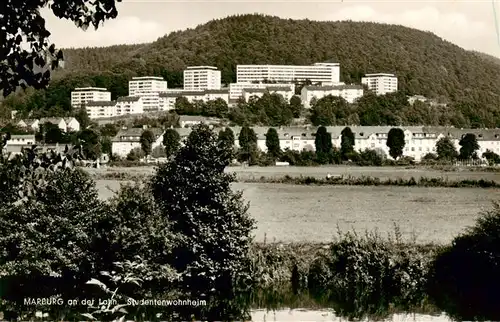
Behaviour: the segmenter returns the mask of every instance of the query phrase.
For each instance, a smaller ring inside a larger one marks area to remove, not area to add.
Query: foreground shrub
[[[245,309],[237,306],[236,298],[240,292],[247,291],[252,279],[249,253],[252,239],[250,234],[254,227],[254,222],[248,214],[248,205],[244,203],[241,192],[233,192],[230,185],[235,175],[224,173],[224,169],[230,162],[233,156],[233,150],[231,146],[219,140],[213,131],[206,125],[195,126],[185,144],[168,164],[161,165],[151,182],[154,197],[162,212],[171,224],[171,230],[180,237],[170,257],[172,266],[182,275],[182,282],[177,285],[185,295],[195,299],[207,299],[208,306],[197,312],[191,311],[197,319],[219,320],[224,319],[243,319],[246,315]]]
[[[454,239],[451,245],[445,248],[436,258],[431,267],[428,291],[436,305],[453,317],[462,320],[500,320],[500,307],[498,303],[498,291],[500,287],[500,208],[499,204],[494,204],[494,208],[478,219],[476,225]]]
[[[331,245],[329,254],[318,259],[313,263],[309,273],[309,290],[324,302],[331,303],[339,314],[351,318],[363,318],[368,315],[373,316],[380,312],[390,313],[390,306],[405,307],[419,306],[425,298],[424,294],[428,264],[431,258],[428,253],[420,249],[415,245],[404,245],[398,239],[394,241],[381,239],[376,233],[370,233],[363,237],[358,236],[354,233],[340,234],[340,238]]]

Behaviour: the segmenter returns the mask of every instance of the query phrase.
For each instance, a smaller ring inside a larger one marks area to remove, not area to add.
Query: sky
[[[42,11],[48,29],[52,34],[50,40],[60,48],[98,46],[152,42],[169,32],[191,28],[214,19],[236,14],[255,13],[267,14],[285,18],[330,21],[345,20],[368,21],[397,24],[432,32],[441,37],[466,49],[481,51],[500,58],[500,36],[496,26],[496,20],[500,20],[500,0],[471,0],[467,1],[453,0],[440,0],[436,1],[420,0],[407,1],[401,0],[377,0],[363,1],[357,0],[303,1],[239,1],[235,0],[217,1],[202,1],[186,0],[182,1],[162,0],[124,0],[117,5],[118,15],[116,19],[108,21],[96,31],[90,28],[86,31],[79,30],[74,24],[66,20],[59,20],[47,8]]]

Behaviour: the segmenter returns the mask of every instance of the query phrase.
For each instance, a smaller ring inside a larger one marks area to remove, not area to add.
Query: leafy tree
[[[457,158],[458,157],[458,153],[452,141],[447,137],[442,137],[444,138],[439,139],[436,144],[436,150],[438,158],[438,159],[443,160],[447,160],[451,161]]]
[[[491,164],[499,164],[500,162],[500,156],[497,154],[489,150],[485,150],[487,151],[482,154],[483,159],[484,158],[488,160],[487,161]]]
[[[74,116],[77,121],[78,121],[80,125],[80,129],[85,129],[90,125],[91,121],[88,115],[86,108],[83,106],[79,108],[78,108]]]
[[[403,130],[399,128],[391,128],[388,133],[388,135],[386,143],[387,147],[389,147],[389,152],[390,156],[394,159],[396,159],[402,156],[403,155],[403,151],[405,144],[405,135]]]
[[[4,4],[2,15],[3,25],[10,27],[0,31],[1,47],[0,56],[3,66],[0,73],[0,89],[5,97],[16,90],[20,86],[24,88],[31,86],[38,89],[48,86],[50,77],[50,70],[58,67],[63,55],[61,51],[56,51],[54,44],[49,45],[48,39],[50,32],[46,29],[44,20],[40,14],[40,10],[48,6],[57,17],[71,20],[79,27],[85,29],[91,24],[97,29],[102,21],[115,18],[117,14],[114,0],[106,1],[91,1],[87,0],[79,1],[70,0],[65,2],[59,1],[21,2],[10,1]],[[22,45],[23,41],[29,44],[29,49]]]
[[[239,142],[240,149],[245,150],[249,150],[251,145],[253,144],[257,144],[257,136],[253,129],[247,126],[243,126],[239,134],[238,140]]]
[[[100,146],[101,144],[101,152],[110,156],[111,156],[112,152],[112,143],[109,137],[101,137]]]
[[[348,159],[348,157],[347,157],[350,153],[354,152],[355,138],[354,134],[351,129],[350,127],[347,127],[342,130],[341,135],[341,155],[344,160]]]
[[[217,100],[210,100],[206,102],[204,112],[202,113],[204,116],[213,117],[217,117],[222,118],[226,116],[229,110],[228,105],[226,101],[220,98],[215,99]]]
[[[227,127],[225,129],[220,131],[218,137],[219,141],[221,141],[226,142],[226,143],[228,146],[233,147],[235,142],[235,137],[234,133],[231,128]]]
[[[295,118],[299,118],[301,115],[303,107],[300,96],[295,95],[291,97],[290,102],[290,107],[292,111],[294,119]]]
[[[101,154],[101,142],[100,137],[98,132],[92,129],[86,129],[78,133],[78,145],[81,146],[83,155],[87,158],[85,159],[95,160],[99,158]]]
[[[175,112],[179,115],[197,115],[201,114],[201,110],[196,110],[196,106],[193,103],[189,102],[187,98],[183,96],[177,98],[174,106]]]
[[[65,156],[49,153],[38,155],[35,149],[30,149],[10,160],[0,157],[0,233],[0,246],[3,250],[0,261],[0,268],[2,272],[2,299],[21,304],[23,298],[41,296],[46,297],[61,295],[66,299],[88,297],[84,284],[102,269],[100,256],[96,256],[96,249],[105,247],[88,236],[97,236],[96,229],[104,216],[108,213],[105,205],[99,198],[95,184],[86,172],[71,166],[75,158],[69,154]]]
[[[444,311],[454,320],[467,321],[479,321],[498,320],[500,316],[500,309],[497,302],[492,295],[500,286],[499,266],[500,262],[500,236],[498,232],[500,228],[500,206],[495,202],[493,208],[480,216],[473,227],[469,228],[466,232],[454,238],[452,242],[438,253],[429,270],[427,293],[438,308]]]
[[[480,147],[477,141],[477,139],[475,135],[471,133],[468,133],[463,136],[459,142],[460,148],[459,158],[464,160],[472,158]]]
[[[141,149],[142,149],[146,156],[146,157],[150,155],[152,150],[152,145],[155,141],[155,137],[153,132],[149,130],[146,130],[141,134],[140,139]]]
[[[333,147],[333,145],[330,132],[328,134],[326,127],[322,126],[320,126],[317,130],[315,137],[315,144],[316,152],[319,153],[330,153]]]
[[[315,137],[315,142],[316,154],[318,161],[323,164],[329,162],[329,157],[333,149],[333,145],[331,135],[324,126],[320,126],[317,131]]]
[[[159,145],[152,149],[152,153],[151,154],[153,158],[163,158],[167,157],[166,150],[164,146],[160,145]]]
[[[209,299],[208,307],[195,318],[206,320],[237,319],[243,318],[239,309],[227,304],[245,290],[252,277],[249,255],[252,240],[251,233],[256,222],[248,215],[248,205],[243,202],[242,192],[233,192],[231,185],[235,178],[233,174],[229,174],[224,171],[231,161],[232,149],[224,144],[220,144],[214,132],[205,124],[194,126],[185,144],[179,151],[171,162],[160,166],[151,183],[154,197],[162,212],[171,224],[171,231],[181,237],[169,257],[173,267],[182,275],[182,282],[179,286],[183,293],[192,298]]]
[[[266,145],[268,153],[272,156],[276,158],[281,154],[280,142],[279,137],[277,131],[273,128],[269,128],[265,136],[266,136]]]
[[[140,148],[134,148],[127,154],[126,159],[129,161],[137,161],[144,157],[145,157],[145,155],[144,151]]]
[[[43,127],[44,135],[44,139],[45,143],[53,144],[56,143],[61,143],[63,140],[64,133],[62,131],[57,125],[50,123],[46,123]]]
[[[111,137],[109,138],[115,137],[119,130],[115,124],[111,123],[108,123],[99,128],[101,136],[106,137]]]
[[[179,134],[176,130],[172,129],[167,129],[165,133],[164,134],[163,141],[163,145],[165,149],[165,153],[167,157],[169,157],[173,156],[177,152],[180,147],[181,143],[180,142],[181,138]]]

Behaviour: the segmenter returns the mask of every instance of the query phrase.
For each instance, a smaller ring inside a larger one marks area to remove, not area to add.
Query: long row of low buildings
[[[415,126],[411,127],[401,127],[405,134],[405,144],[403,155],[412,157],[419,162],[427,153],[436,153],[436,144],[439,139],[447,136],[453,142],[458,152],[460,147],[459,142],[463,135],[470,133],[475,134],[480,147],[477,155],[481,156],[487,149],[500,155],[500,129],[462,129],[443,127],[436,127]],[[315,151],[315,139],[316,127],[283,127],[277,129],[281,149],[288,149],[296,151]],[[393,127],[379,126],[352,126],[351,129],[355,136],[355,150],[375,149],[383,152],[390,158],[388,148],[386,144],[388,132]],[[139,137],[145,129],[129,128],[122,128],[112,140],[112,150],[114,154],[124,157],[134,148],[140,148]],[[253,127],[258,139],[257,144],[261,151],[267,151],[265,135],[269,127]],[[341,140],[341,131],[346,127],[340,126],[327,127],[327,131],[331,133],[333,146],[340,148]],[[163,139],[164,130],[154,129],[156,136],[154,147],[160,145]],[[176,128],[182,139],[186,137],[191,133],[191,128]],[[235,137],[235,145],[238,146],[238,136],[242,127],[232,127]],[[217,132],[223,128],[215,128]]]
[[[295,93],[295,83],[307,83],[311,84],[302,88],[300,95],[302,103],[306,108],[310,107],[313,98],[319,99],[328,95],[341,96],[351,103],[364,94],[364,85],[379,95],[397,91],[397,77],[392,74],[366,74],[359,85],[346,85],[340,81],[340,65],[336,63],[317,63],[313,65],[237,65],[236,71],[237,77],[236,83],[231,83],[226,87],[222,87],[221,80],[221,72],[212,66],[190,66],[184,72],[184,88],[168,88],[167,81],[160,77],[151,76],[141,77],[134,77],[129,82],[129,96],[111,100],[111,93],[104,88],[88,87],[75,89],[71,95],[71,103],[74,108],[85,106],[90,118],[94,119],[131,114],[139,114],[160,111],[173,110],[177,97],[186,97],[189,102],[222,99],[230,106],[234,105],[238,99],[242,98],[248,101],[250,97],[260,97],[266,92],[280,94],[288,102]]]

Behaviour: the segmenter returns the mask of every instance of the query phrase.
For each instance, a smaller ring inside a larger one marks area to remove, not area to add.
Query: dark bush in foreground
[[[500,306],[498,302],[498,292],[500,288],[500,206],[495,204],[494,209],[487,212],[477,220],[476,225],[463,234],[455,238],[450,246],[446,247],[436,258],[430,270],[428,292],[436,305],[447,312],[451,316],[461,320],[500,320]]]
[[[367,234],[363,238],[353,233],[340,234],[340,239],[332,243],[329,254],[318,259],[312,264],[309,274],[309,290],[324,302],[331,303],[339,314],[351,318],[362,318],[366,316],[384,312],[388,315],[391,306],[409,308],[420,306],[425,299],[425,289],[428,264],[432,258],[431,252],[414,244],[402,244],[397,237],[395,241],[381,239],[377,234]]]

